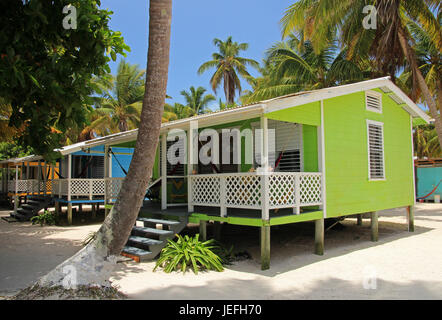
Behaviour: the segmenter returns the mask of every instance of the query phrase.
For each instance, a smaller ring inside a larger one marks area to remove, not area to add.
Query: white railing
[[[322,173],[311,172],[278,172],[266,174],[262,174],[254,172],[246,173],[213,174],[199,175],[193,175],[189,176],[191,185],[191,197],[190,201],[192,206],[213,206],[221,208],[221,215],[226,215],[226,208],[258,209],[269,208],[267,209],[293,208],[295,212],[299,214],[301,207],[306,206],[322,205]]]
[[[116,198],[121,188],[122,183],[124,178],[104,178],[100,179],[60,179],[52,181],[52,193],[60,197],[65,196],[83,197],[87,197],[92,200],[94,197],[101,196],[111,199]]]
[[[40,182],[36,179],[31,179],[27,180],[12,180],[8,181],[8,191],[14,193],[20,193],[35,194],[46,193],[51,192],[51,188],[52,182],[48,180],[45,185],[45,181],[40,181]]]

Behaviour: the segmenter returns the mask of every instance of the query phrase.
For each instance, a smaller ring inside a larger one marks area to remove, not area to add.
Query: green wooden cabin
[[[413,206],[415,202],[412,131],[413,119],[420,118],[429,123],[429,117],[387,77],[362,82],[307,92],[297,93],[252,104],[161,124],[161,133],[151,185],[152,198],[161,199],[142,208],[143,215],[160,214],[166,217],[185,215],[189,222],[200,223],[203,236],[207,222],[226,223],[261,227],[262,265],[264,269],[269,267],[271,226],[306,221],[316,221],[316,253],[323,254],[324,219],[370,213],[372,222],[372,239],[377,240],[377,211],[400,207],[406,208],[410,229],[413,229]],[[185,154],[170,152],[180,156],[180,162],[172,164],[165,155],[180,144],[185,146]],[[132,147],[137,136],[135,131],[130,139],[127,134],[121,141],[114,136],[114,145],[122,147]],[[199,155],[204,147],[211,143],[209,163],[200,160]],[[231,136],[224,142],[221,135],[226,130],[238,129],[239,134]],[[200,136],[207,128],[211,133],[208,138]],[[247,129],[252,132],[252,138],[241,132]],[[242,150],[233,151],[235,143]],[[238,161],[222,162],[222,158]]]
[[[288,95],[248,105],[169,122],[162,124],[154,168],[145,203],[140,212],[140,223],[155,225],[162,221],[163,225],[173,226],[169,219],[182,221],[181,228],[188,222],[199,223],[202,237],[206,236],[206,223],[215,223],[218,229],[222,222],[261,228],[261,257],[263,270],[270,266],[270,229],[276,225],[310,221],[315,222],[315,252],[322,255],[324,238],[324,219],[357,215],[359,221],[363,214],[371,214],[372,240],[377,241],[377,210],[403,207],[407,213],[409,229],[413,230],[413,206],[415,202],[412,131],[413,119],[430,120],[426,114],[387,77],[363,82]],[[161,233],[156,240],[144,240],[137,236],[131,237],[123,253],[141,260],[145,257],[153,258],[158,252],[142,246],[147,243],[155,243],[159,249],[167,236],[171,237],[180,229],[174,229],[168,233],[140,227],[136,231],[150,234]],[[110,148],[134,148],[138,130],[133,130],[88,141],[82,149],[104,146],[105,155]],[[110,209],[109,199],[115,199],[120,183],[114,188],[106,187],[105,204]]]

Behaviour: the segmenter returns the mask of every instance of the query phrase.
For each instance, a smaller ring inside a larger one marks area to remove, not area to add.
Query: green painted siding
[[[304,172],[318,172],[318,155],[317,132],[317,126],[303,125],[302,129],[303,145]]]
[[[385,94],[382,95],[383,109],[382,114],[377,113],[366,110],[364,92],[338,97],[324,101],[325,158],[326,164],[326,188],[327,216],[331,217],[356,213],[368,212],[397,207],[413,205],[413,169],[411,149],[410,115],[399,106]],[[367,129],[366,118],[384,123],[384,139],[385,181],[368,181],[368,154]]]
[[[315,102],[303,105],[272,112],[265,114],[265,117],[275,120],[290,122],[305,124],[309,125],[316,126],[320,125],[321,120],[320,107],[320,102]]]

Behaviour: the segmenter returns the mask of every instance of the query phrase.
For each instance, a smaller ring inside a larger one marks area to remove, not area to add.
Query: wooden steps
[[[183,230],[187,224],[187,218],[179,220],[174,220],[162,218],[138,218],[136,221],[144,226],[135,225],[132,230],[131,235],[128,240],[126,245],[123,249],[121,254],[132,259],[137,262],[149,261],[155,259],[155,258],[167,244],[168,239],[172,239],[175,235]]]
[[[40,210],[49,206],[51,202],[51,198],[42,196],[29,196],[26,203],[21,205],[17,210],[17,212],[12,212],[10,215],[11,217],[16,219],[19,221],[26,221],[30,220],[33,216],[37,215]]]

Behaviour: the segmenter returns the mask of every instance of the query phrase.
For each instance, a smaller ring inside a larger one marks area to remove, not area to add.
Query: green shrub
[[[177,235],[177,241],[168,240],[166,247],[162,249],[160,257],[157,261],[154,271],[159,267],[162,267],[166,273],[170,273],[172,271],[180,271],[185,272],[190,266],[196,275],[200,270],[210,270],[223,271],[222,259],[216,254],[212,252],[220,247],[216,246],[213,239],[203,242],[199,241],[199,233],[194,237]]]
[[[47,225],[55,225],[57,221],[57,217],[56,214],[47,210],[45,210],[43,214],[32,217],[30,221],[33,223],[31,224],[39,224],[42,226],[46,224]]]

